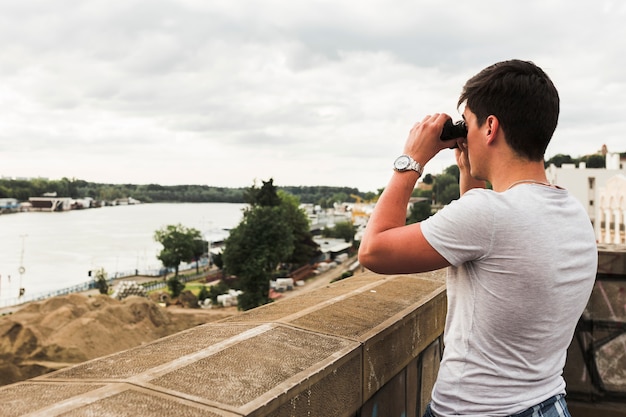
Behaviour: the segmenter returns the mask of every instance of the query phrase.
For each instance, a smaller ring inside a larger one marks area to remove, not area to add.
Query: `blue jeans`
[[[508,417],[571,417],[569,412],[563,395],[559,394],[546,400],[539,404],[521,412]],[[423,417],[438,417],[433,414],[429,404],[428,404]]]

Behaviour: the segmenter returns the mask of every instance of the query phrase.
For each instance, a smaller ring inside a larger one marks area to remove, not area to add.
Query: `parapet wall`
[[[578,325],[568,352],[567,362],[564,371],[567,387],[569,408],[573,417],[626,417],[626,246],[600,244],[598,248],[598,275],[590,299]]]
[[[161,417],[318,416],[374,417],[379,415],[422,416],[438,370],[442,347],[441,337],[446,313],[444,270],[426,274],[387,276],[366,273],[214,323],[203,325],[136,348],[91,361],[33,379],[0,388],[0,414],[4,417],[27,416],[157,416]],[[626,294],[626,245],[600,245],[597,281],[591,299],[578,327],[570,349],[564,373],[568,386],[568,404],[573,417],[626,417]]]
[[[378,410],[399,411],[388,415],[421,415],[426,404],[438,369],[446,310],[446,298],[443,271],[425,274],[388,276],[366,273],[217,322],[197,327],[136,348],[91,361],[0,389],[0,402],[3,416],[208,416],[348,416],[375,416]]]

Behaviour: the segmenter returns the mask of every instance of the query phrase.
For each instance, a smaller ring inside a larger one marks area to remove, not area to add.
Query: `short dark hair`
[[[510,60],[497,63],[486,68],[468,80],[464,86],[458,102],[458,107],[465,102],[471,111],[476,115],[478,123],[481,127],[490,114],[497,117],[510,147],[521,156],[534,161],[542,160],[557,125],[559,112],[559,97],[556,88],[546,73],[532,62],[517,60]]]

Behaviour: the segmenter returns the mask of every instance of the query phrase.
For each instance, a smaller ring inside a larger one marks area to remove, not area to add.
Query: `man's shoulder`
[[[459,204],[465,206],[483,206],[483,208],[485,204],[491,204],[496,202],[502,198],[500,194],[493,191],[494,190],[480,188],[476,188],[467,191],[458,199],[453,201],[451,204]]]
[[[440,210],[434,217],[441,217],[443,221],[455,221],[455,219],[465,224],[472,222],[479,221],[484,218],[491,219],[493,216],[493,210],[500,205],[496,202],[499,198],[497,194],[491,190],[487,189],[472,189],[463,194],[459,199],[454,200]]]

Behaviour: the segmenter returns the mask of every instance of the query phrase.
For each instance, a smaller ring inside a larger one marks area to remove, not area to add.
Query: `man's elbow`
[[[370,257],[369,259],[367,252],[362,248],[364,247],[360,247],[358,253],[358,258],[359,264],[368,269],[370,269]]]
[[[361,265],[369,270],[373,272],[380,273],[385,273],[384,268],[381,268],[380,255],[377,255],[375,251],[372,251],[371,247],[362,244],[359,249],[358,254],[358,260]]]

